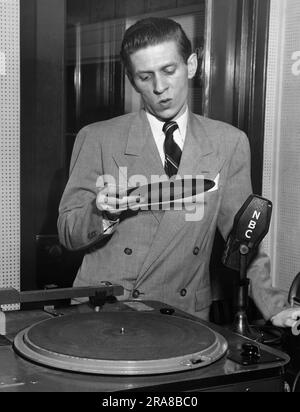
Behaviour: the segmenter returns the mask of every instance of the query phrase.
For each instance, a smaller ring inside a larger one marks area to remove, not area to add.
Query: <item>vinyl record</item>
[[[175,208],[179,210],[196,203],[204,203],[204,193],[213,190],[215,186],[215,182],[209,179],[197,178],[191,179],[172,179],[141,186],[136,188],[132,188],[128,190],[128,195],[137,197],[137,201],[135,205],[130,205],[130,210],[136,210],[140,209],[145,210],[169,210]],[[121,207],[109,210],[113,213],[128,210],[129,206]]]

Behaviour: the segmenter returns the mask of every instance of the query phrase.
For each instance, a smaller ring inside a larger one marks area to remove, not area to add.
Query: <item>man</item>
[[[208,319],[211,296],[209,270],[209,263],[215,231],[218,226],[224,238],[228,236],[236,213],[252,192],[250,178],[250,152],[247,138],[242,132],[227,124],[203,118],[190,112],[187,105],[189,80],[193,78],[197,69],[197,57],[192,51],[190,43],[180,25],[169,19],[148,18],[139,22],[127,30],[123,41],[121,54],[130,83],[140,95],[144,105],[143,110],[104,122],[89,125],[80,131],[75,144],[71,163],[70,178],[61,202],[58,226],[61,242],[70,250],[86,249],[86,254],[75,281],[76,286],[95,285],[104,280],[124,286],[124,299],[140,299],[157,300],[172,305],[204,319]],[[215,190],[205,194],[204,215],[200,221],[187,222],[185,210],[117,211],[135,205],[141,200],[129,195],[120,182],[120,177],[125,169],[127,182],[134,176],[141,175],[150,183],[153,176],[203,176],[218,183]],[[300,313],[288,309],[285,297],[278,291],[272,289],[269,273],[269,259],[261,253],[249,269],[252,296],[266,319],[272,318],[274,324],[281,326],[292,326]]]

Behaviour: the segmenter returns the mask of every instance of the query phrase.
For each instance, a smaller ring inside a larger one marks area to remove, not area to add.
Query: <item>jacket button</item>
[[[134,290],[132,294],[133,298],[135,299],[139,298],[140,294],[139,290]]]
[[[125,254],[129,256],[132,255],[133,252],[132,249],[128,248],[127,247],[124,251]]]
[[[182,289],[180,292],[181,297],[185,297],[187,294],[187,290],[186,289]]]
[[[196,257],[199,253],[200,251],[200,248],[199,247],[195,247],[193,251],[193,253]]]

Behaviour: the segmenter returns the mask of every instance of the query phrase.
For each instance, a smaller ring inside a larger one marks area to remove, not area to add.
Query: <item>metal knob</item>
[[[260,350],[259,346],[255,345],[251,343],[246,343],[242,345],[242,349],[244,351],[241,353],[242,357],[244,357],[250,359],[258,359],[261,357]]]

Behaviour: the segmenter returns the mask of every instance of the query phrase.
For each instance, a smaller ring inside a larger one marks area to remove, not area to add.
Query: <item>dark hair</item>
[[[128,72],[130,73],[131,66],[130,55],[139,50],[146,47],[156,45],[166,41],[174,40],[178,46],[178,50],[185,63],[187,63],[188,59],[192,53],[192,47],[191,43],[180,24],[168,18],[160,18],[150,17],[139,21],[129,28],[125,33],[121,49],[121,58]]]

